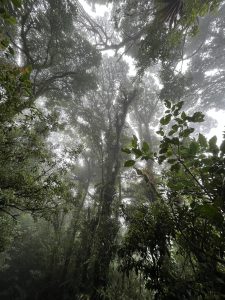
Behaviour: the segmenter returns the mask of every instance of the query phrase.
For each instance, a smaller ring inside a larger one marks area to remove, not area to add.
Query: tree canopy
[[[67,0],[0,0],[0,254],[0,298],[4,300],[54,300],[90,300],[225,299],[225,203],[225,133],[220,144],[217,137],[207,135],[217,120],[208,117],[209,109],[224,110],[224,16],[225,2],[221,0],[160,0],[138,1],[90,0],[86,2]]]

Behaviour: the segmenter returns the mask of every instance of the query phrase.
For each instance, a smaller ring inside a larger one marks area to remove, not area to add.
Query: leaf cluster
[[[225,162],[225,141],[218,147],[216,136],[208,140],[200,133],[197,138],[193,137],[194,128],[189,123],[203,122],[204,116],[201,112],[197,112],[190,116],[182,110],[182,102],[173,104],[167,100],[165,115],[160,121],[161,125],[158,134],[162,136],[159,148],[159,152],[154,159],[160,164],[164,163],[164,170],[157,188],[159,192],[157,201],[147,206],[139,206],[133,217],[128,220],[128,230],[125,242],[120,253],[122,260],[122,269],[127,272],[133,269],[144,274],[147,288],[155,290],[158,299],[184,299],[192,299],[198,297],[211,297],[220,297],[224,295],[225,267],[224,255],[225,251],[225,238],[224,233],[225,219],[224,194]],[[166,217],[163,217],[166,209]],[[143,152],[139,159],[144,156]],[[153,234],[155,230],[158,234]],[[159,223],[155,223],[157,219]]]

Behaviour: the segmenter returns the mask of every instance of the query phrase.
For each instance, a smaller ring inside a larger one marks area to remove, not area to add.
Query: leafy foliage
[[[138,1],[138,2],[127,0],[120,3],[114,1],[114,18],[116,27],[122,34],[123,42],[122,46],[126,45],[127,52],[137,58],[141,74],[146,68],[159,61],[167,61],[172,58],[175,59],[182,58],[182,48],[187,36],[192,36],[197,34],[199,28],[198,17],[202,17],[216,9],[221,1],[214,0],[208,1],[204,1],[200,0],[196,1],[191,0],[185,1],[180,0],[172,1],[167,0],[147,1]]]
[[[225,172],[225,141],[218,147],[216,136],[208,140],[202,133],[195,135],[196,124],[204,122],[203,112],[188,112],[183,109],[204,95],[202,87],[211,80],[207,72],[221,65],[213,82],[222,96],[223,73],[222,60],[216,57],[212,64],[212,53],[223,53],[223,2],[212,0],[206,1],[198,0],[110,1],[98,0],[89,2],[102,4],[112,2],[112,12],[115,28],[111,28],[104,18],[93,20],[78,1],[4,0],[0,2],[0,68],[0,231],[0,299],[44,299],[48,300],[75,299],[106,300],[115,299],[223,299],[225,294],[224,180]],[[205,40],[204,47],[195,51],[201,59],[199,64],[193,58],[190,65],[194,76],[180,72],[177,67],[178,60],[186,60],[186,52],[192,53],[191,37],[199,38],[197,33],[205,23],[211,37]],[[149,65],[152,69],[142,77],[129,78],[129,67],[121,58],[101,56],[97,49],[113,49],[117,51],[125,46],[124,53],[135,56],[140,76]],[[165,115],[159,119],[159,130],[154,133],[160,111],[160,98],[165,102]],[[120,151],[121,146],[135,131],[140,140],[134,135],[130,144]],[[215,91],[214,87],[207,95],[207,107],[216,102],[209,98]],[[75,145],[81,145],[82,151],[77,161],[78,151]],[[208,14],[219,7],[219,16]],[[163,87],[157,79],[160,69]],[[128,154],[129,158],[122,169],[123,160]],[[64,144],[70,145],[71,151],[65,151]],[[117,251],[120,259],[120,273],[118,269]],[[162,138],[156,142],[155,134]],[[55,149],[49,146],[52,139]],[[189,93],[195,93],[192,99]],[[65,131],[59,133],[59,127]]]
[[[2,56],[1,62],[0,81],[0,163],[1,170],[0,181],[0,214],[1,224],[5,224],[5,228],[2,232],[1,246],[1,250],[4,250],[8,239],[11,240],[10,230],[13,227],[8,218],[9,216],[15,218],[22,212],[29,212],[36,216],[38,214],[46,217],[50,214],[52,210],[57,209],[60,198],[65,197],[70,198],[69,183],[65,184],[61,178],[65,172],[64,168],[56,167],[57,162],[52,153],[45,140],[51,130],[56,130],[57,124],[56,116],[45,114],[35,106],[30,77],[31,68],[27,67],[19,67],[13,64],[12,61]],[[20,7],[20,1],[10,1],[10,3],[1,2],[5,11],[2,17],[4,20],[8,18],[8,5],[12,8]],[[5,50],[3,47],[2,53],[3,55]]]
[[[21,0],[14,0],[6,1],[2,0],[0,3],[0,50],[3,51],[5,56],[8,57],[14,54],[14,51],[9,39],[8,38],[5,31],[5,26],[8,25],[15,25],[17,21],[15,17],[12,15],[10,7],[11,8],[15,8],[13,9],[18,10],[21,6]]]
[[[159,153],[155,157],[159,164],[166,163],[164,174],[158,186],[157,200],[149,206],[138,206],[129,220],[129,227],[124,244],[119,253],[122,259],[122,269],[127,272],[133,270],[144,275],[147,287],[155,290],[155,299],[191,299],[199,297],[222,297],[224,293],[225,265],[224,256],[225,246],[224,227],[225,223],[224,214],[224,166],[225,160],[223,146],[219,148],[216,143],[216,136],[208,140],[200,133],[197,138],[190,137],[194,130],[188,123],[195,122],[202,122],[204,118],[203,113],[197,112],[189,117],[185,112],[181,112],[182,102],[175,104],[166,101],[166,115],[160,120],[161,126],[158,133],[162,136]],[[141,152],[139,159],[145,158],[145,153]],[[165,132],[165,127],[172,127]]]

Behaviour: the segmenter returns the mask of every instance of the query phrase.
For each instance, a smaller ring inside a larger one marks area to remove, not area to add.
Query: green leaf
[[[176,109],[173,114],[175,115],[173,116],[178,116],[180,112],[180,110],[178,109]]]
[[[144,141],[142,147],[142,151],[146,153],[148,152],[150,148],[149,147],[148,143]]]
[[[224,155],[225,151],[225,140],[221,143],[220,148],[220,150]]]
[[[217,207],[214,205],[206,203],[206,204],[201,205],[197,205],[195,208],[195,210],[201,217],[205,218],[214,222],[214,223],[223,222],[223,218]]]
[[[207,140],[203,134],[199,133],[198,140],[199,143],[202,148],[206,148],[208,145]]]
[[[181,117],[183,120],[187,120],[186,119],[187,116],[185,112],[182,112]]]
[[[219,153],[219,149],[216,143],[217,143],[217,138],[218,137],[214,136],[209,140],[209,151],[215,155],[217,155]]]
[[[159,147],[160,147],[159,153],[162,154],[166,153],[169,147],[169,143],[166,141],[167,142],[163,141],[160,145]]]
[[[142,156],[142,154],[143,154],[141,150],[136,148],[132,148],[132,152],[136,155],[136,158],[140,158],[138,157]]]
[[[135,162],[134,160],[129,160],[124,163],[124,167],[130,167],[134,166]]]
[[[191,122],[203,122],[204,120],[204,114],[201,112],[195,112],[192,117],[187,117],[187,120]]]
[[[169,131],[168,136],[172,136],[175,132],[176,131],[173,130]]]
[[[181,101],[179,102],[175,105],[178,110],[180,110],[182,107],[184,103],[184,101]]]
[[[179,145],[179,139],[177,137],[173,137],[170,141],[170,143],[175,145]]]
[[[169,114],[164,117],[160,119],[160,124],[165,125],[166,125],[170,122],[171,118],[171,116],[173,115]]]
[[[180,118],[175,118],[175,121],[180,125],[181,123],[182,125],[184,121]],[[177,126],[178,126],[178,125],[177,124]]]
[[[6,19],[6,22],[11,25],[16,25],[17,22],[15,18],[11,16],[10,17]]]
[[[121,151],[128,154],[131,154],[131,150],[127,148],[122,148]]]
[[[189,146],[189,154],[192,156],[194,156],[198,153],[199,149],[199,143],[195,141],[192,141]]]
[[[156,131],[157,134],[163,136],[164,136],[164,131],[162,130],[158,130],[160,131]]]
[[[13,5],[16,7],[20,7],[21,5],[21,0],[12,0]]]
[[[187,137],[192,133],[194,132],[194,128],[188,128],[184,130],[179,134],[181,137]]]
[[[164,102],[166,107],[169,108],[171,108],[171,102],[167,100],[164,101],[166,102]]]
[[[176,163],[171,166],[171,171],[173,171],[178,172],[180,169],[180,164],[178,163]]]
[[[170,149],[168,149],[166,153],[167,157],[171,157],[173,155],[173,151]]]
[[[136,136],[134,135],[133,134],[133,138],[131,142],[133,148],[137,148],[138,142],[138,140]]]
[[[176,132],[177,132],[177,131],[179,128],[180,127],[176,124],[172,126],[173,131]]]

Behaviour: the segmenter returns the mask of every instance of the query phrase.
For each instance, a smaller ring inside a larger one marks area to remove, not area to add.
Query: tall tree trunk
[[[66,279],[66,278],[68,271],[69,266],[73,253],[74,247],[74,243],[76,235],[78,228],[78,224],[80,220],[80,214],[84,205],[84,204],[88,190],[89,185],[89,181],[87,185],[85,188],[85,189],[81,195],[80,203],[79,205],[74,211],[71,222],[69,230],[67,236],[68,246],[67,246],[65,258],[63,268],[62,270],[61,281],[63,284]]]
[[[100,198],[100,207],[97,225],[95,229],[94,235],[88,267],[88,275],[90,290],[90,300],[96,300],[105,299],[105,296],[101,296],[101,289],[105,289],[108,283],[109,266],[113,256],[115,245],[115,241],[118,230],[118,220],[112,217],[112,206],[116,191],[116,182],[120,167],[120,140],[123,127],[124,127],[125,121],[129,106],[136,96],[136,90],[126,95],[123,94],[124,98],[122,99],[120,108],[118,112],[114,123],[109,128],[106,144],[107,158],[105,164],[104,181]]]

